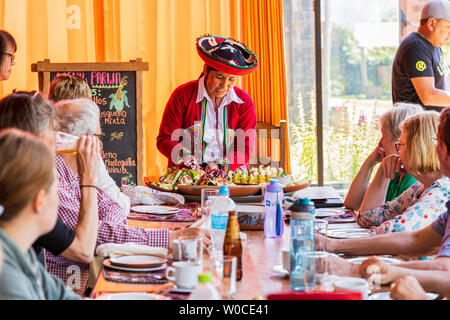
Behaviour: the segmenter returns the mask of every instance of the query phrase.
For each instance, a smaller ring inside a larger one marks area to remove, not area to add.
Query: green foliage
[[[370,117],[359,110],[357,100],[347,100],[342,106],[330,111],[330,125],[324,125],[323,133],[324,141],[325,183],[331,183],[336,182],[348,184],[352,181],[364,161],[377,145],[381,135],[379,128],[379,120],[377,116],[377,102],[376,99]],[[317,144],[316,133],[317,125],[315,117],[315,101],[311,101],[313,117],[306,118],[303,106],[299,102],[298,106],[299,115],[296,122],[290,124],[290,131],[293,142],[291,146],[291,159],[292,173],[296,179],[311,179],[314,183],[317,179]]]

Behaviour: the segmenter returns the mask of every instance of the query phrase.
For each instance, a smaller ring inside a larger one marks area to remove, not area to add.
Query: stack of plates
[[[345,213],[345,209],[343,208],[316,208],[315,211],[315,217],[320,218],[321,218],[340,215]]]
[[[166,268],[167,259],[158,256],[146,255],[131,255],[127,256],[116,257],[104,260],[103,264],[107,267],[118,270],[127,271],[145,271],[147,272],[161,270]]]

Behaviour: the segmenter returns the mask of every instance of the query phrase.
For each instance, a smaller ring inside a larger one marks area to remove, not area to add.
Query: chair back
[[[285,152],[287,131],[287,124],[286,120],[281,120],[279,126],[274,125],[264,122],[257,122],[256,127],[256,137],[255,146],[249,162],[250,167],[259,167],[260,165],[286,169],[286,156]]]

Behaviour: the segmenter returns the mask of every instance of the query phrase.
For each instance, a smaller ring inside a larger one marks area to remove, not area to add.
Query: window
[[[288,99],[291,154],[291,165],[294,176],[299,179],[312,179],[315,184],[322,180],[325,185],[333,186],[344,194],[363,162],[376,146],[381,136],[379,125],[379,116],[385,111],[392,108],[391,83],[391,75],[392,63],[403,33],[405,25],[402,21],[401,6],[413,7],[413,3],[422,1],[377,0],[372,2],[356,0],[334,0],[310,1],[284,0],[285,43],[288,86]],[[321,48],[321,94],[316,96],[315,75],[315,18],[313,1],[320,10]],[[323,119],[316,119],[316,106],[322,107]],[[317,141],[316,129],[318,125],[322,128],[322,141]],[[317,154],[317,143],[322,143],[323,154]],[[323,166],[317,170],[319,158],[323,158]],[[414,30],[418,27],[408,24]],[[322,101],[315,101],[318,96]]]

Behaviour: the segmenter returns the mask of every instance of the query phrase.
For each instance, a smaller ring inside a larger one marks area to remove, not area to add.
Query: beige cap
[[[426,19],[432,17],[436,19],[444,19],[448,21],[450,21],[450,3],[447,1],[437,0],[434,0],[427,2],[422,10],[421,15],[421,20]]]

